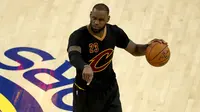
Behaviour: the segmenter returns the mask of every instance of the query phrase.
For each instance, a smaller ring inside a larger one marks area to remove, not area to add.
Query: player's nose
[[[100,24],[99,23],[99,20],[95,20],[94,23],[96,25]]]

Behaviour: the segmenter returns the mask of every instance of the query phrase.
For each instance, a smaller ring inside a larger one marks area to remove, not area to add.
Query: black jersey
[[[94,76],[92,81],[89,86],[86,86],[87,82],[82,79],[82,71],[78,70],[76,70],[76,72],[75,83],[82,88],[86,89],[87,88],[94,88],[98,90],[105,88],[106,88],[115,80],[116,76],[112,66],[112,60],[114,52],[115,46],[119,47],[120,48],[124,48],[128,45],[129,39],[125,32],[120,28],[116,25],[107,24],[104,33],[105,31],[104,36],[100,38],[95,36],[90,33],[86,25],[76,30],[70,35],[69,39],[68,48],[71,46],[79,46],[81,47],[81,51],[82,59],[91,66],[92,69],[94,73]]]

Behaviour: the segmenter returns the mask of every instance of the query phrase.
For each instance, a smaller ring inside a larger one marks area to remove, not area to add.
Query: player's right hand
[[[83,71],[82,75],[83,81],[84,79],[87,83],[88,86],[91,82],[93,78],[93,72],[92,68],[88,65],[85,65]]]

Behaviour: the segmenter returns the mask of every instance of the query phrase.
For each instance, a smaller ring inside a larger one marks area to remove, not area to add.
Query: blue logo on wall
[[[46,68],[42,68],[32,69],[22,74],[24,78],[36,86],[44,91],[47,91],[56,88],[64,86],[71,84],[73,84],[75,78],[69,79],[61,75],[72,67],[72,65],[68,62],[70,61],[65,60],[62,65],[61,65],[57,68],[54,70]],[[13,66],[4,64],[0,62],[0,68],[5,70],[16,71],[25,70],[30,68],[34,66],[35,62],[30,59],[22,56],[17,53],[22,52],[30,52],[39,55],[42,59],[42,61],[48,61],[56,59],[50,54],[42,50],[34,48],[26,47],[16,47],[18,48],[13,48],[6,51],[4,54],[6,57],[20,64],[18,65],[20,66]],[[13,105],[17,105],[24,101],[28,96],[28,101],[30,98],[30,102],[34,103],[34,106],[38,107],[37,108],[37,112],[42,112],[41,108],[37,102],[29,93],[19,86],[14,83],[3,77],[0,77],[0,93],[1,93],[10,100],[13,104]],[[69,88],[59,91],[52,96],[52,103],[57,107],[65,110],[72,111],[72,106],[65,104],[62,100],[63,97],[71,93],[72,93],[72,88]],[[45,73],[53,77],[58,80],[58,82],[50,84],[46,84],[35,77],[35,76],[40,73]],[[15,104],[14,103],[12,98],[15,93],[15,91],[22,91],[24,95],[20,97],[24,100],[19,100],[19,102]],[[16,106],[21,108],[17,108],[16,107],[17,111],[22,111],[20,110],[25,108],[18,106]],[[25,95],[27,97],[22,97]],[[24,104],[22,106],[26,107]],[[4,75],[6,74],[2,74],[0,75]]]

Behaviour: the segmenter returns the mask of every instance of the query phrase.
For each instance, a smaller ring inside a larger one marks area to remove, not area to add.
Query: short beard
[[[93,29],[92,25],[90,23],[90,26],[91,30],[95,33],[99,33],[104,30],[104,29],[106,25],[100,29],[98,30]]]

